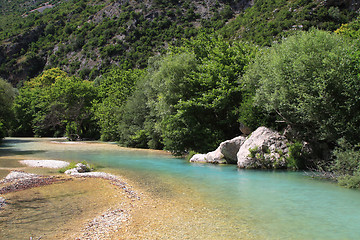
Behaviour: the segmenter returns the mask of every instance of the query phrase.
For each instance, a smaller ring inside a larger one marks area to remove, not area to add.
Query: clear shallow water
[[[158,196],[170,197],[172,189],[176,189],[186,195],[195,191],[206,199],[206,204],[215,210],[222,212],[231,226],[234,222],[247,224],[251,234],[260,239],[360,239],[360,191],[345,189],[330,183],[311,179],[301,172],[239,170],[234,166],[229,166],[190,164],[182,159],[177,159],[165,154],[157,152],[128,150],[119,148],[115,146],[100,147],[88,145],[82,147],[63,144],[54,144],[40,145],[36,142],[10,141],[4,146],[8,146],[6,151],[10,158],[10,151],[16,155],[22,154],[37,158],[80,161],[84,160],[111,168],[117,169],[123,174],[137,181]],[[1,149],[0,156],[6,152]],[[217,219],[208,220],[216,223]]]

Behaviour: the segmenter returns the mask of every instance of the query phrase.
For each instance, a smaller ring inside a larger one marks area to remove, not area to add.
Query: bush
[[[331,171],[337,176],[337,180],[340,185],[350,188],[360,188],[360,152],[358,146],[353,146],[347,142],[343,138],[338,141],[338,145],[333,152],[334,160],[328,169]]]
[[[360,151],[355,147],[350,144],[345,140],[343,138],[338,141],[338,145],[333,152],[334,160],[330,168],[330,169],[338,175],[355,175],[356,173],[360,173]]]
[[[305,168],[305,159],[306,159],[302,150],[303,148],[303,144],[300,142],[294,142],[296,143],[289,144],[288,149],[289,147],[289,157],[285,160],[287,160],[287,166],[288,168],[296,170],[303,169]]]
[[[195,151],[190,151],[185,157],[185,159],[188,163],[192,157],[197,154],[199,153]]]

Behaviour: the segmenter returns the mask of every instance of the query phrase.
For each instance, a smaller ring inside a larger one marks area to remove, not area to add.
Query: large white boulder
[[[233,139],[222,142],[219,147],[220,151],[228,163],[237,163],[237,154],[242,144],[245,142],[246,138],[246,137],[243,136],[239,136],[234,138]]]
[[[238,167],[243,168],[282,168],[286,167],[286,157],[288,157],[288,152],[287,141],[285,137],[281,135],[277,132],[272,130],[265,127],[260,127],[250,134],[241,146],[237,154],[237,163]]]
[[[246,137],[240,136],[233,138],[233,139],[222,142],[217,149],[213,151],[206,154],[195,154],[190,160],[190,162],[195,162],[212,163],[216,164],[225,163],[237,163],[237,151],[238,153],[240,147],[246,139]]]
[[[190,160],[190,162],[194,162],[209,163],[217,164],[226,163],[226,159],[225,161],[224,156],[221,152],[219,146],[215,151],[210,152],[206,154],[195,154]]]

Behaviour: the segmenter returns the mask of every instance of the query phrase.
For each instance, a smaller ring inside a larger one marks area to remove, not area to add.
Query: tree
[[[15,110],[17,122],[17,127],[16,131],[17,135],[24,135],[29,136],[33,135],[44,136],[61,136],[65,135],[72,139],[76,139],[84,137],[95,137],[97,133],[97,127],[95,123],[92,119],[93,115],[92,108],[92,101],[96,99],[97,95],[96,90],[91,82],[82,80],[74,77],[68,77],[67,74],[59,69],[55,68],[44,71],[42,74],[25,83],[24,87],[20,89],[20,92],[15,101]]]
[[[172,47],[166,55],[152,59],[149,63],[148,73],[141,86],[145,99],[147,115],[142,117],[145,121],[142,127],[130,135],[135,139],[147,142],[148,147],[158,147],[162,146],[176,154],[181,154],[187,151],[192,150],[205,152],[215,148],[219,142],[233,137],[240,134],[237,121],[238,117],[236,110],[237,106],[242,100],[241,86],[237,80],[244,72],[246,66],[256,51],[253,47],[236,42],[230,43],[219,37],[202,35],[197,38],[188,41],[181,47]],[[125,106],[130,106],[135,99],[131,98]]]
[[[92,101],[96,99],[97,95],[96,90],[91,82],[82,80],[75,77],[67,77],[57,81],[52,85],[49,94],[49,103],[45,109],[45,113],[37,123],[37,127],[42,129],[53,128],[62,131],[64,128],[66,137],[72,140],[81,139],[85,137],[88,138],[97,138],[97,126],[94,120],[93,121]]]
[[[360,118],[358,112],[360,108],[360,101],[359,60],[359,46],[335,34],[317,30],[313,30],[309,32],[302,32],[290,37],[280,44],[275,45],[258,56],[247,72],[245,77],[246,81],[252,88],[256,89],[255,104],[270,112],[276,112],[278,116],[296,131],[301,139],[314,142],[318,141],[335,142],[338,138],[343,137],[354,144],[360,140],[360,134],[359,130]]]
[[[104,140],[119,140],[119,136],[120,132],[118,127],[122,117],[122,111],[123,105],[126,101],[128,97],[132,94],[135,88],[135,84],[143,77],[145,71],[136,69],[134,70],[123,70],[118,68],[114,68],[107,73],[101,78],[97,84],[97,88],[98,92],[99,100],[94,106],[95,112],[95,119],[97,120],[101,130],[101,138]]]
[[[15,96],[15,92],[12,86],[7,82],[4,79],[0,78],[0,139],[6,136],[8,131],[10,127],[10,124],[13,118],[13,112],[12,107]]]

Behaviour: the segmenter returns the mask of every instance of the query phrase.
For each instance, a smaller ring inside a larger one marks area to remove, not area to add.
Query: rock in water
[[[247,137],[241,136],[233,138],[233,139],[222,142],[219,147],[220,149],[220,151],[228,163],[233,163],[233,164],[237,163],[237,154],[242,144],[245,142],[246,138]]]
[[[269,129],[265,127],[260,127],[252,133],[241,146],[237,154],[237,163],[238,167],[243,168],[286,168],[286,158],[288,155],[287,139],[283,136],[277,132]]]
[[[214,151],[210,152],[206,154],[195,154],[190,160],[190,162],[195,162],[212,163],[216,164],[229,163],[237,163],[237,155],[236,155],[239,150],[240,147],[246,139],[245,137],[241,136],[239,136],[221,143],[219,147]]]
[[[195,154],[190,160],[190,162],[196,162],[209,163],[218,164],[227,163],[225,159],[224,160],[224,156],[221,152],[220,147],[219,147],[214,151],[210,152],[206,154]]]

